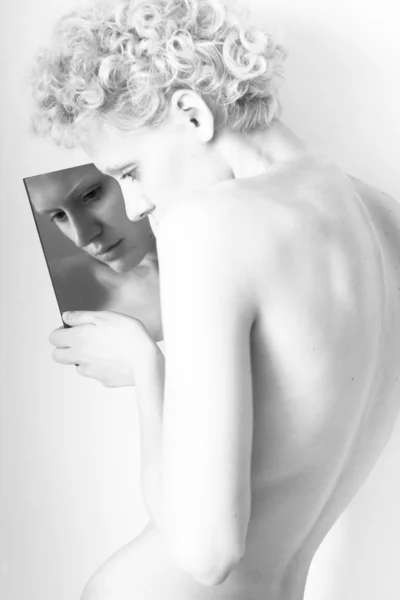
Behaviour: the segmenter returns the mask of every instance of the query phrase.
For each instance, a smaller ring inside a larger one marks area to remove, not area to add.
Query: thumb
[[[67,311],[62,313],[62,318],[65,323],[71,326],[76,326],[90,323],[95,325],[96,320],[96,316],[94,311]]]

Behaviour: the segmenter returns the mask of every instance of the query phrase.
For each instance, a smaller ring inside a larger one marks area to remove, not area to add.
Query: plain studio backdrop
[[[78,376],[73,368],[53,363],[47,335],[62,324],[21,178],[88,162],[83,153],[58,150],[49,142],[31,139],[28,134],[28,99],[24,81],[31,57],[38,45],[44,42],[54,18],[71,6],[71,0],[22,0],[3,3],[0,28],[1,108],[0,288],[1,292],[0,328],[1,462],[1,577],[0,596],[5,600],[78,600],[85,581],[104,560],[139,532],[147,520],[139,489],[139,434],[134,389],[107,390],[98,383]],[[310,144],[332,157],[344,170],[400,198],[398,159],[400,152],[400,122],[398,111],[400,92],[400,38],[398,34],[397,0],[253,0],[255,9],[276,32],[289,49],[286,81],[282,88],[283,120]],[[321,546],[310,572],[306,600],[397,600],[400,596],[398,557],[400,553],[400,466],[400,422],[381,458],[364,487]]]

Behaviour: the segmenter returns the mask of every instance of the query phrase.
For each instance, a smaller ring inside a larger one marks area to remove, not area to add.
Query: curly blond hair
[[[268,127],[279,111],[276,81],[282,74],[282,64],[286,56],[285,50],[265,31],[249,26],[246,20],[226,8],[217,0],[116,0],[107,4],[93,1],[63,16],[54,29],[51,45],[37,56],[31,78],[35,107],[31,128],[36,135],[52,137],[56,143],[71,147],[77,145],[86,125],[94,118],[110,122],[123,129],[158,126],[167,116],[170,97],[175,90],[184,88],[193,90],[204,99],[215,116],[218,126],[227,125],[233,131],[247,131],[259,127]]]

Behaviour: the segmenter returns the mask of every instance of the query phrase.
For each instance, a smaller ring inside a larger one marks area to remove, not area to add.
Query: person
[[[127,218],[120,187],[114,179],[99,172],[93,163],[27,178],[26,182],[32,206],[37,214],[45,216],[68,238],[80,249],[81,253],[51,261],[51,248],[46,247],[46,240],[42,239],[49,258],[49,269],[61,310],[109,310],[125,314],[140,319],[155,340],[162,341],[162,329],[159,296],[158,262],[155,241],[148,219],[133,223]]]
[[[62,144],[82,147],[99,169],[120,181],[128,216],[134,223],[149,215],[156,222],[165,359],[140,321],[125,316],[85,311],[64,315],[72,329],[54,332],[51,339],[59,362],[78,365],[81,373],[102,381],[103,377],[135,384],[142,439],[142,488],[151,521],[141,534],[101,566],[86,585],[81,600],[199,599],[204,600],[298,600],[303,597],[309,566],[324,537],[367,478],[389,438],[399,413],[400,345],[399,326],[400,206],[393,198],[342,172],[333,162],[309,148],[282,122],[277,93],[286,53],[269,34],[247,21],[247,17],[212,0],[117,0],[110,5],[90,4],[61,19],[53,42],[39,59],[36,67],[34,130]]]

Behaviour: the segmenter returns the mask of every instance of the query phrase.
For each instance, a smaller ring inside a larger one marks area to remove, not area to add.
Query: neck
[[[303,154],[306,148],[303,142],[296,136],[280,121],[274,120],[269,128],[264,130],[258,130],[249,133],[233,132],[226,129],[221,131],[216,140],[216,144],[224,160],[228,165],[234,177],[239,178],[256,176],[285,162],[291,161]]]

